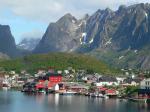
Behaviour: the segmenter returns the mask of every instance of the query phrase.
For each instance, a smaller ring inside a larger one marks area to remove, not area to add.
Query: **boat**
[[[94,93],[91,93],[90,96],[93,97],[98,97],[98,94]]]
[[[134,98],[128,97],[130,98],[126,98],[129,100],[135,102],[142,102],[147,103],[147,98]]]
[[[74,95],[78,92],[71,91],[68,91],[60,93],[60,95]]]
[[[46,94],[46,90],[42,88],[40,88],[40,89],[36,91],[39,93],[41,93]]]
[[[90,93],[90,96],[93,97],[97,97],[107,99],[110,97],[107,95],[105,95],[97,93]]]
[[[105,95],[103,95],[103,98],[108,99],[109,99],[109,96]]]

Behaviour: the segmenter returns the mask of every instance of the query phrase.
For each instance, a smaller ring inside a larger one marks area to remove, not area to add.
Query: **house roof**
[[[103,76],[99,78],[99,81],[102,82],[117,82],[117,79],[115,77],[109,76]]]
[[[133,82],[140,83],[141,79],[137,78],[136,79],[128,78],[124,80],[124,84],[125,83],[131,84]]]
[[[48,72],[48,73],[45,75],[49,77],[50,76],[62,76],[62,75],[55,72],[53,73]]]

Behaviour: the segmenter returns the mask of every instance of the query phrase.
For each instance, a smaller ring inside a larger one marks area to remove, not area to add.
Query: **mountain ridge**
[[[9,25],[6,31],[0,31],[0,37],[2,41],[0,48],[0,52],[1,52],[10,56],[13,57],[31,54],[31,52],[37,54],[45,53],[64,52],[70,53],[71,52],[87,54],[94,56],[99,59],[104,61],[113,66],[124,68],[128,67],[135,68],[150,69],[150,55],[149,51],[150,45],[150,4],[146,3],[137,4],[128,6],[121,5],[118,10],[114,11],[108,8],[102,10],[100,9],[91,15],[86,14],[83,18],[79,19],[75,17],[68,13],[62,17],[57,21],[49,24],[49,25],[41,40],[39,42],[35,48],[34,44],[35,49],[31,48],[27,49],[34,49],[31,51],[25,51],[21,49],[16,48],[15,42],[10,30]],[[7,42],[4,37],[8,37]],[[8,41],[10,44],[5,45]]]
[[[150,20],[150,4],[146,4],[142,3],[141,4],[137,4],[129,6],[125,6],[123,5],[118,8],[118,10],[114,11],[108,8],[107,8],[103,10],[99,9],[92,15],[85,18],[80,19],[76,19],[75,17],[70,14],[67,14],[60,19],[55,23],[50,24],[50,25],[44,35],[38,46],[35,50],[36,53],[59,52],[72,52],[87,53],[91,54],[92,52],[96,50],[100,50],[99,54],[105,54],[105,52],[113,51],[118,55],[125,51],[129,49],[135,51],[137,50],[141,52],[144,47],[149,46],[150,40],[149,36],[150,34],[150,26],[149,28]],[[148,65],[148,68],[150,68],[150,64],[145,64],[147,59],[149,63],[149,58],[144,58],[142,62],[138,66],[142,67],[143,65],[143,68]],[[108,61],[106,60],[114,60],[110,57],[106,57],[109,59],[104,59],[107,63]],[[130,66],[128,59],[127,61],[128,66]],[[145,52],[144,57],[146,57],[147,53],[146,54]],[[46,44],[43,43],[46,42]],[[38,52],[41,51],[43,52]]]

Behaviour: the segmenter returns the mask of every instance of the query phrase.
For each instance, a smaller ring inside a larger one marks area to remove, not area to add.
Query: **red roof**
[[[53,86],[57,84],[58,83],[52,82],[48,82],[48,88],[52,88]]]
[[[100,91],[105,91],[109,88],[102,87],[98,87]]]
[[[46,88],[45,87],[44,83],[39,83],[37,84],[36,85],[36,89],[42,88]]]
[[[42,83],[46,81],[44,80],[39,80],[39,82],[41,82]]]
[[[109,89],[105,91],[107,92],[105,93],[114,94],[116,93],[116,90],[112,89]]]

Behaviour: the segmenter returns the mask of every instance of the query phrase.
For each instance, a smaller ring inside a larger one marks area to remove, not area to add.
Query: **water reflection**
[[[36,100],[38,104],[40,104],[44,103],[45,97],[45,95],[43,94],[36,94]]]
[[[51,105],[55,104],[54,105],[54,106],[58,106],[59,105],[59,101],[60,97],[59,99],[59,94],[51,94],[47,96],[48,98],[48,103]]]
[[[55,105],[58,106],[59,102],[59,94],[55,94]]]
[[[126,100],[112,99],[107,99],[107,100],[100,98],[92,98],[84,96],[65,96],[57,94],[52,94],[48,95],[40,94],[34,95],[36,94],[24,94],[20,92],[12,91],[6,92],[2,91],[4,92],[0,92],[0,112],[150,112],[150,104],[142,103],[131,102]]]

